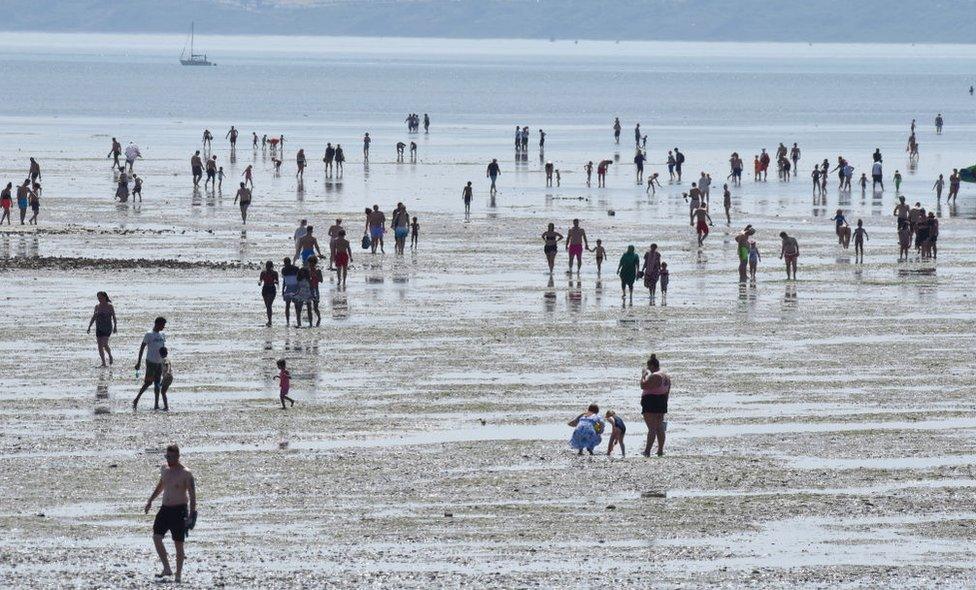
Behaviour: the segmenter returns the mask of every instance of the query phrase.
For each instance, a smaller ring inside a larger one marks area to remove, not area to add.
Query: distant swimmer
[[[472,182],[468,181],[466,185],[462,190],[462,199],[464,206],[465,214],[470,214],[471,204],[473,193]]]
[[[935,119],[936,134],[942,135],[942,132],[944,121],[941,113],[938,113]]]
[[[154,519],[153,528],[153,542],[163,568],[156,578],[174,577],[174,582],[178,583],[182,582],[182,572],[185,559],[184,545],[187,531],[194,529],[197,519],[197,511],[195,481],[192,473],[181,464],[179,447],[174,444],[166,448],[166,466],[161,469],[160,479],[146,503],[144,511],[147,515],[155,499],[162,493],[162,504]],[[163,540],[168,531],[174,543],[176,556],[176,568],[175,575],[171,568]]]
[[[490,179],[491,183],[490,188],[490,192],[493,193],[497,192],[496,183],[498,177],[501,174],[499,165],[497,159],[493,159],[491,163],[488,164],[486,171],[486,176]]]
[[[542,233],[542,238],[544,242],[544,250],[547,260],[550,274],[552,274],[554,269],[555,259],[558,249],[558,242],[564,239],[564,236],[555,230],[555,224],[549,223],[546,231]]]
[[[616,273],[620,277],[622,292],[622,300],[626,301],[629,292],[631,306],[633,303],[633,287],[639,267],[641,263],[640,256],[637,254],[633,245],[629,245],[625,253],[621,256]]]
[[[335,148],[332,146],[331,142],[328,142],[324,154],[323,160],[325,168],[325,173],[327,176],[331,176],[333,169],[333,162],[335,158],[336,152]]]
[[[568,275],[572,272],[573,261],[575,257],[577,265],[576,273],[580,273],[582,254],[584,248],[589,250],[588,242],[586,232],[580,225],[580,219],[574,219],[572,227],[567,231],[566,238],[566,247],[568,251],[569,259]]]
[[[247,211],[251,203],[252,197],[251,190],[246,187],[244,182],[240,182],[240,187],[235,195],[234,203],[239,205],[242,219],[242,223],[246,224]]]
[[[796,238],[789,236],[784,230],[780,234],[782,243],[781,248],[780,258],[785,260],[786,270],[788,280],[791,279],[796,280],[797,266],[797,262],[800,252],[798,242]]]
[[[200,155],[200,151],[198,149],[191,158],[190,162],[192,175],[193,185],[198,187],[199,181],[203,175],[203,162]]]
[[[313,235],[313,226],[307,226],[305,235],[301,238],[296,246],[295,255],[295,260],[300,256],[304,264],[311,256],[316,254],[320,257],[322,256],[320,248],[316,238]]]
[[[110,151],[107,158],[113,158],[113,168],[118,168],[120,165],[119,159],[122,153],[122,147],[115,137],[113,137],[112,140]]]
[[[369,156],[369,152],[371,140],[368,132],[364,134],[363,140],[363,152],[364,160],[368,160]]]
[[[617,144],[619,144],[619,140],[622,128],[619,118],[615,117],[613,125],[613,130],[615,142]]]
[[[335,252],[334,263],[337,274],[337,284],[343,288],[345,287],[348,268],[349,264],[352,262],[351,247],[349,242],[346,238],[346,234],[345,230],[339,230],[335,243]]]
[[[301,181],[303,180],[304,170],[307,163],[305,154],[304,149],[299,149],[296,156],[296,160],[297,170],[296,177]]]
[[[608,168],[613,162],[610,160],[602,160],[598,165],[597,169],[598,183],[598,187],[606,187],[606,176]]]
[[[232,149],[236,147],[236,143],[238,136],[238,130],[232,125],[230,129],[225,136],[225,139],[229,139],[230,143]]]

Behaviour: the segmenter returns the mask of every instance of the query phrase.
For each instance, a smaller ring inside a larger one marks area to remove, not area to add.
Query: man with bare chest
[[[176,569],[174,581],[180,583],[184,558],[184,543],[187,531],[194,528],[197,515],[194,475],[181,464],[179,447],[175,444],[167,447],[165,456],[167,465],[161,469],[161,476],[143,511],[148,514],[154,500],[162,492],[162,504],[155,518],[153,526],[153,541],[158,555],[163,565],[163,571],[155,577],[162,578],[174,575],[170,567],[167,553],[162,541],[166,533],[170,532],[175,545],[176,557]]]

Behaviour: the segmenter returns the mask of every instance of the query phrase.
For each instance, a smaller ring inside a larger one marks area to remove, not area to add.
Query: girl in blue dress
[[[574,449],[578,450],[578,454],[582,455],[584,449],[588,451],[590,455],[594,455],[593,450],[603,441],[601,436],[605,427],[605,421],[599,414],[599,408],[595,403],[588,407],[587,411],[577,417],[567,424],[575,429],[570,441],[570,446]]]

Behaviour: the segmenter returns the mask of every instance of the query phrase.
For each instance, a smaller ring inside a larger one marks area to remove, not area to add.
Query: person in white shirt
[[[884,191],[883,178],[883,174],[882,165],[880,161],[875,161],[872,167],[872,187],[874,191],[877,191],[878,184],[880,184],[881,191]]]
[[[294,233],[294,239],[296,247],[297,247],[300,241],[306,236],[307,232],[307,219],[300,220],[300,224]]]
[[[144,352],[146,353],[145,376],[144,381],[137,395],[133,401],[133,410],[137,409],[139,400],[151,383],[154,387],[155,399],[154,409],[159,410],[160,385],[163,374],[163,357],[160,351],[165,345],[165,337],[162,333],[166,325],[166,319],[162,317],[157,317],[154,322],[153,330],[146,333],[142,342],[135,367],[138,372]]]

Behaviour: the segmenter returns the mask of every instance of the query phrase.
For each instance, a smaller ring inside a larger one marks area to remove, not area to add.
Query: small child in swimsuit
[[[561,177],[559,169],[555,170],[555,174],[556,186],[559,187],[560,185]]]
[[[863,227],[863,221],[860,219],[857,220],[857,226],[853,233],[856,259],[859,257],[863,260],[864,246],[864,240],[868,238],[867,232]]]
[[[168,356],[168,349],[165,347],[161,347],[159,351],[160,356],[162,359],[162,373],[160,385],[160,392],[163,402],[163,410],[168,412],[168,406],[167,393],[173,381],[172,368]]]
[[[218,190],[221,190],[222,186],[222,181],[225,175],[222,167],[219,167],[217,174],[218,182]]]
[[[282,160],[280,159],[273,158],[272,161],[274,166],[275,174],[280,176],[280,168],[282,164]]]
[[[419,232],[419,224],[416,216],[413,216],[411,224],[411,247],[412,249],[417,247]]]
[[[759,262],[761,261],[761,256],[757,244],[754,240],[749,240],[748,260],[749,272],[752,279],[756,278],[757,267]]]
[[[612,428],[612,432],[609,437],[607,456],[611,455],[615,444],[619,444],[622,457],[625,457],[624,436],[626,432],[626,425],[622,419],[612,410],[608,410],[605,414],[605,419]]]
[[[142,201],[142,197],[141,193],[143,181],[141,178],[134,174],[133,175],[134,187],[132,191],[133,202],[138,195],[139,200]]]
[[[279,395],[282,409],[286,409],[285,401],[288,400],[293,408],[295,402],[292,398],[288,397],[290,386],[290,373],[286,367],[286,362],[283,358],[277,361],[277,366],[279,369],[279,375],[275,376],[274,378],[279,380],[280,393]]]
[[[662,262],[660,266],[659,275],[660,287],[662,296],[666,296],[668,288],[669,278],[669,273],[668,268],[666,262]]]
[[[909,255],[909,250],[911,243],[911,237],[912,233],[910,225],[906,223],[898,230],[899,246],[899,260],[903,259],[907,260]]]
[[[606,253],[604,248],[602,245],[602,240],[597,238],[596,243],[596,247],[592,250],[595,254],[596,263],[598,275],[602,274],[601,273],[602,263],[606,257]]]

